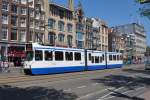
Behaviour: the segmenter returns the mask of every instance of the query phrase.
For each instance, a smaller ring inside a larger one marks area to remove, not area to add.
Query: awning
[[[7,54],[9,55],[7,56],[12,57],[18,57],[22,58],[26,57],[26,56],[25,52],[11,52]]]

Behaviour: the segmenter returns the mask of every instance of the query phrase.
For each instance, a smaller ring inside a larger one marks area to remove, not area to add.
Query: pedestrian
[[[9,72],[9,63],[7,59],[4,64],[4,70],[5,72]]]

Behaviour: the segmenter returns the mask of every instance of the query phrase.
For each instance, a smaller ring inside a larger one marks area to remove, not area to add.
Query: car
[[[150,70],[150,57],[147,57],[145,63],[145,70]]]

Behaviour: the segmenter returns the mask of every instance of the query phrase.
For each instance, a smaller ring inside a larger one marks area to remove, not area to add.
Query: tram
[[[24,63],[24,70],[25,74],[39,75],[44,74],[52,74],[70,72],[87,71],[98,70],[114,68],[121,68],[123,64],[122,58],[122,54],[121,53],[111,52],[105,52],[92,50],[78,49],[70,48],[54,47],[41,45],[37,43],[33,43],[29,44],[26,44],[26,59]]]

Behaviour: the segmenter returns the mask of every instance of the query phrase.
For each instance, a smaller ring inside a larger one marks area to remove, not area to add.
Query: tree
[[[148,17],[150,20],[150,0],[136,0],[137,2],[141,4],[141,8],[139,10],[141,15],[144,16]]]

